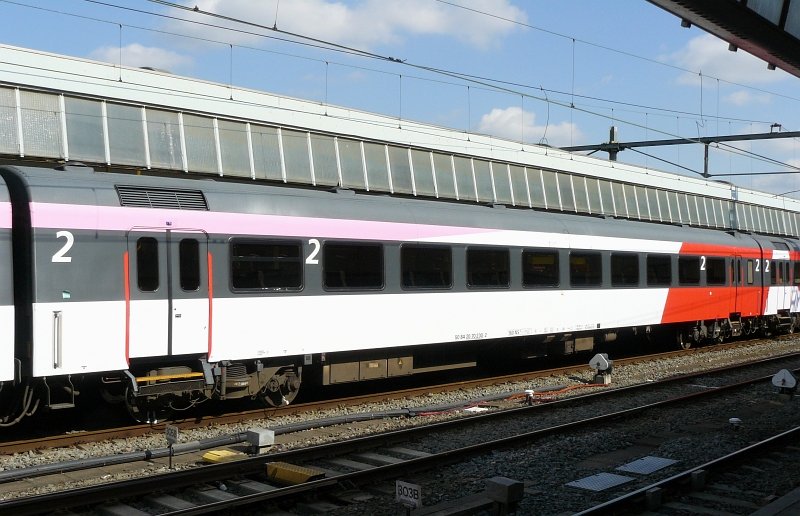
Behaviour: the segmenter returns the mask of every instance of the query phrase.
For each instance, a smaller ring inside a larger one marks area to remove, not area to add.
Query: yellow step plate
[[[205,462],[214,463],[221,463],[246,457],[246,454],[239,452],[223,449],[218,450],[212,450],[205,453],[202,457]]]
[[[267,464],[267,476],[272,481],[286,485],[293,485],[320,479],[325,478],[325,473],[319,470],[295,465],[283,462],[271,462]]]

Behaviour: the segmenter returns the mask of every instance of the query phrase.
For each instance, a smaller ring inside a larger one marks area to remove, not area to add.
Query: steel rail
[[[346,441],[249,458],[234,462],[211,465],[177,472],[7,501],[0,503],[0,513],[27,514],[40,514],[45,507],[72,507],[97,504],[113,499],[123,499],[163,490],[167,487],[174,489],[211,481],[226,480],[238,476],[263,473],[268,461],[306,462],[411,440],[418,436],[467,424],[520,415],[540,409],[585,401],[601,393],[594,393],[586,396],[569,398],[539,406],[524,407],[498,412],[494,412],[374,435],[356,438]],[[575,421],[409,460],[396,464],[377,466],[368,470],[349,473],[263,493],[242,496],[234,500],[213,503],[170,513],[175,514],[199,514],[239,506],[296,496],[302,493],[327,489],[346,481],[361,484],[398,477],[405,473],[432,469],[457,462],[469,457],[494,450],[527,444],[545,437],[637,415],[648,410],[695,401],[758,383],[771,380],[771,374],[735,383]],[[646,387],[659,387],[696,376],[709,375],[708,371],[692,375],[682,375],[662,381],[609,390],[616,394]],[[733,368],[720,368],[719,373]]]
[[[39,437],[6,442],[0,442],[0,454],[7,455],[45,448],[54,448],[84,444],[106,440],[145,436],[156,433],[163,433],[167,424],[176,426],[182,430],[209,427],[216,425],[242,423],[258,419],[286,416],[334,408],[355,406],[368,403],[421,396],[434,392],[445,392],[453,390],[468,389],[518,382],[549,376],[569,374],[586,371],[586,363],[471,380],[464,380],[433,386],[416,387],[385,392],[291,405],[283,407],[265,408],[215,415],[208,415],[197,418],[179,419],[166,423],[132,425],[123,427],[77,432],[60,435]],[[707,347],[665,352],[640,356],[614,359],[614,365],[618,367],[679,356],[702,353],[713,353],[718,351],[750,346],[759,341],[748,340]]]
[[[152,450],[143,450],[106,457],[100,457],[43,465],[0,472],[0,483],[14,482],[24,478],[32,478],[60,472],[66,472],[90,469],[104,465],[128,463],[165,457],[170,453],[166,447]],[[588,398],[614,396],[625,391],[659,387],[673,383],[683,381],[701,375],[711,374],[749,367],[800,356],[799,352],[792,354],[767,358],[745,364],[737,364],[690,374],[678,375],[656,382],[609,388],[605,390],[559,399],[543,399],[543,404],[534,406],[531,411],[555,405],[566,405],[572,403],[579,403]],[[274,428],[275,436],[308,429],[390,417],[413,417],[421,414],[444,411],[436,407],[419,407],[415,409],[407,409],[367,414],[355,414]],[[177,454],[224,445],[223,441],[230,443],[236,443],[245,441],[244,433],[240,433],[236,439],[232,436],[205,439],[206,443],[198,441],[178,444],[175,448]],[[500,417],[496,410],[493,414],[473,417]],[[473,404],[470,402],[455,404],[461,406]],[[513,415],[513,409],[501,409]]]
[[[629,509],[646,503],[647,493],[655,488],[668,489],[678,489],[680,485],[685,484],[691,477],[694,472],[701,471],[718,470],[723,467],[744,459],[761,450],[791,439],[800,437],[800,427],[796,427],[746,447],[700,465],[683,471],[672,476],[577,513],[576,516],[602,514],[610,514],[625,509]]]

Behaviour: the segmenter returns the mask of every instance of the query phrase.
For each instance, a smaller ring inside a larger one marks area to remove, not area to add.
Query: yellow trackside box
[[[238,459],[247,456],[242,453],[229,450],[222,449],[220,450],[212,450],[205,453],[202,457],[205,462],[214,463],[218,463],[225,462]]]
[[[295,465],[283,462],[271,462],[267,464],[267,475],[270,481],[286,485],[293,485],[321,479],[325,477],[325,473],[319,470]]]

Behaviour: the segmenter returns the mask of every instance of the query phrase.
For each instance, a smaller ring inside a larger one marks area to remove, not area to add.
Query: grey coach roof
[[[532,208],[794,236],[800,234],[800,201],[717,182],[671,174],[481,135],[471,134],[419,123],[181,77],[149,70],[135,69],[0,45],[0,116],[4,123],[0,154],[56,160],[80,160],[96,166],[145,171],[149,169],[354,189],[405,195]]]

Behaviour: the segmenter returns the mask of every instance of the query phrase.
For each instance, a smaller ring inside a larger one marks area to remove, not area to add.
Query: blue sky
[[[179,74],[446,126],[459,130],[493,134],[527,142],[558,146],[601,143],[608,139],[609,126],[617,125],[621,141],[768,132],[775,122],[788,131],[800,131],[800,80],[741,51],[729,52],[728,45],[697,28],[682,29],[679,19],[643,0],[261,0],[174,0],[179,4],[263,26],[315,38],[403,61],[395,62],[322,49],[282,33],[183,10],[161,2],[142,0],[0,0],[0,16],[5,21],[1,43],[93,59],[160,68]],[[714,174],[777,172],[800,167],[800,141],[793,139],[730,144],[738,149],[711,149],[710,172]],[[651,156],[628,150],[620,154],[619,160],[690,175],[702,169],[702,148],[698,145],[639,149]],[[779,193],[800,189],[800,174],[718,177],[744,186]],[[472,83],[457,75],[480,77]]]

